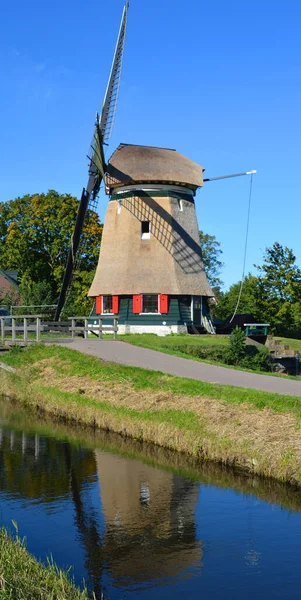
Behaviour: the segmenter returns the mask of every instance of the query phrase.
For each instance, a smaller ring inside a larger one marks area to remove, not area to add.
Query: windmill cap
[[[107,169],[106,182],[110,194],[113,188],[126,185],[132,185],[136,183],[157,183],[172,184],[184,186],[194,190],[203,185],[203,167],[173,149],[147,146],[124,144],[120,144],[109,160]]]

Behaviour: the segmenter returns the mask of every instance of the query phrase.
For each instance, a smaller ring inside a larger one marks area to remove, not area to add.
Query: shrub
[[[246,346],[246,350],[245,355],[241,360],[239,364],[243,367],[255,370],[271,371],[271,363],[269,350],[264,346]]]
[[[174,351],[183,353],[205,360],[209,360],[218,362],[222,362],[225,353],[228,347],[224,346],[207,346],[199,345],[201,346],[195,345],[182,345],[180,346],[173,347]]]
[[[247,345],[245,335],[241,328],[236,327],[233,331],[229,339],[229,346],[223,346],[185,345],[174,346],[172,350],[196,357],[202,360],[208,360],[229,365],[238,366],[249,369],[259,371],[271,371],[271,364],[269,351],[265,346],[259,345]]]
[[[229,341],[229,346],[227,350],[226,357],[226,362],[229,364],[238,365],[245,356],[246,350],[246,340],[244,332],[238,327],[235,327],[230,336]]]

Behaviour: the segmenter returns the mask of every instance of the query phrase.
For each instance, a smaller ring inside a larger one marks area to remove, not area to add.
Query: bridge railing
[[[103,334],[112,333],[115,341],[117,339],[118,329],[118,318],[114,318],[112,324],[107,321],[112,321],[112,317],[105,316],[97,317],[82,317],[80,316],[70,317],[67,323],[59,324],[61,323],[42,322],[42,315],[7,315],[4,316],[0,315],[0,328],[1,342],[2,346],[6,345],[27,345],[31,343],[41,342],[53,337],[51,334],[63,333],[64,336],[69,335],[74,339],[77,334],[81,335],[87,340],[90,332],[97,335],[102,340]],[[68,326],[71,320],[71,327]],[[42,333],[44,334],[42,339]]]
[[[41,334],[43,327],[41,322],[42,316],[40,315],[15,315],[13,316],[0,316],[1,342],[3,346],[7,342],[14,344],[23,343],[27,346],[29,333],[34,333],[36,342],[41,342]],[[11,334],[9,338],[9,334]]]
[[[117,339],[118,329],[118,318],[115,317],[113,320],[113,324],[105,322],[113,318],[104,316],[100,317],[82,317],[70,317],[69,320],[71,320],[71,325],[70,329],[73,339],[77,333],[83,333],[85,339],[88,339],[89,333],[93,333],[97,334],[99,339],[102,339],[103,335],[109,333],[113,333],[115,341]],[[78,322],[84,322],[84,325],[79,325]],[[93,319],[94,323],[90,324],[88,323]]]

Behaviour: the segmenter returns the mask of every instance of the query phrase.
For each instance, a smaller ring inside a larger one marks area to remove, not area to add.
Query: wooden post
[[[75,319],[72,318],[71,323],[72,335],[72,339],[76,338],[75,337],[75,330],[74,332],[76,322]]]
[[[27,345],[28,339],[28,324],[27,319],[28,318],[24,317],[24,344]]]
[[[15,318],[12,318],[12,342],[15,342],[16,340],[16,325]]]
[[[118,326],[117,324],[118,322],[116,318],[114,318],[114,340],[117,340],[117,336]]]
[[[88,319],[85,319],[84,322],[84,339],[88,339]]]
[[[41,321],[40,317],[37,317],[36,320],[36,341],[39,342],[41,338]]]
[[[102,339],[102,319],[100,318],[98,319],[99,325],[99,339]]]
[[[5,322],[3,318],[1,318],[1,339],[2,345],[4,345],[5,337]]]

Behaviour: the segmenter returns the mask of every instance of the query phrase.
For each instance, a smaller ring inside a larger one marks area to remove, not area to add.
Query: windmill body
[[[105,219],[98,266],[88,295],[95,298],[96,314],[119,314],[119,332],[151,332],[163,335],[172,332],[184,332],[195,329],[211,329],[207,299],[214,296],[207,280],[202,259],[195,207],[195,191],[203,185],[203,168],[174,150],[125,144],[121,144],[108,162],[105,179],[106,191],[110,198]]]

